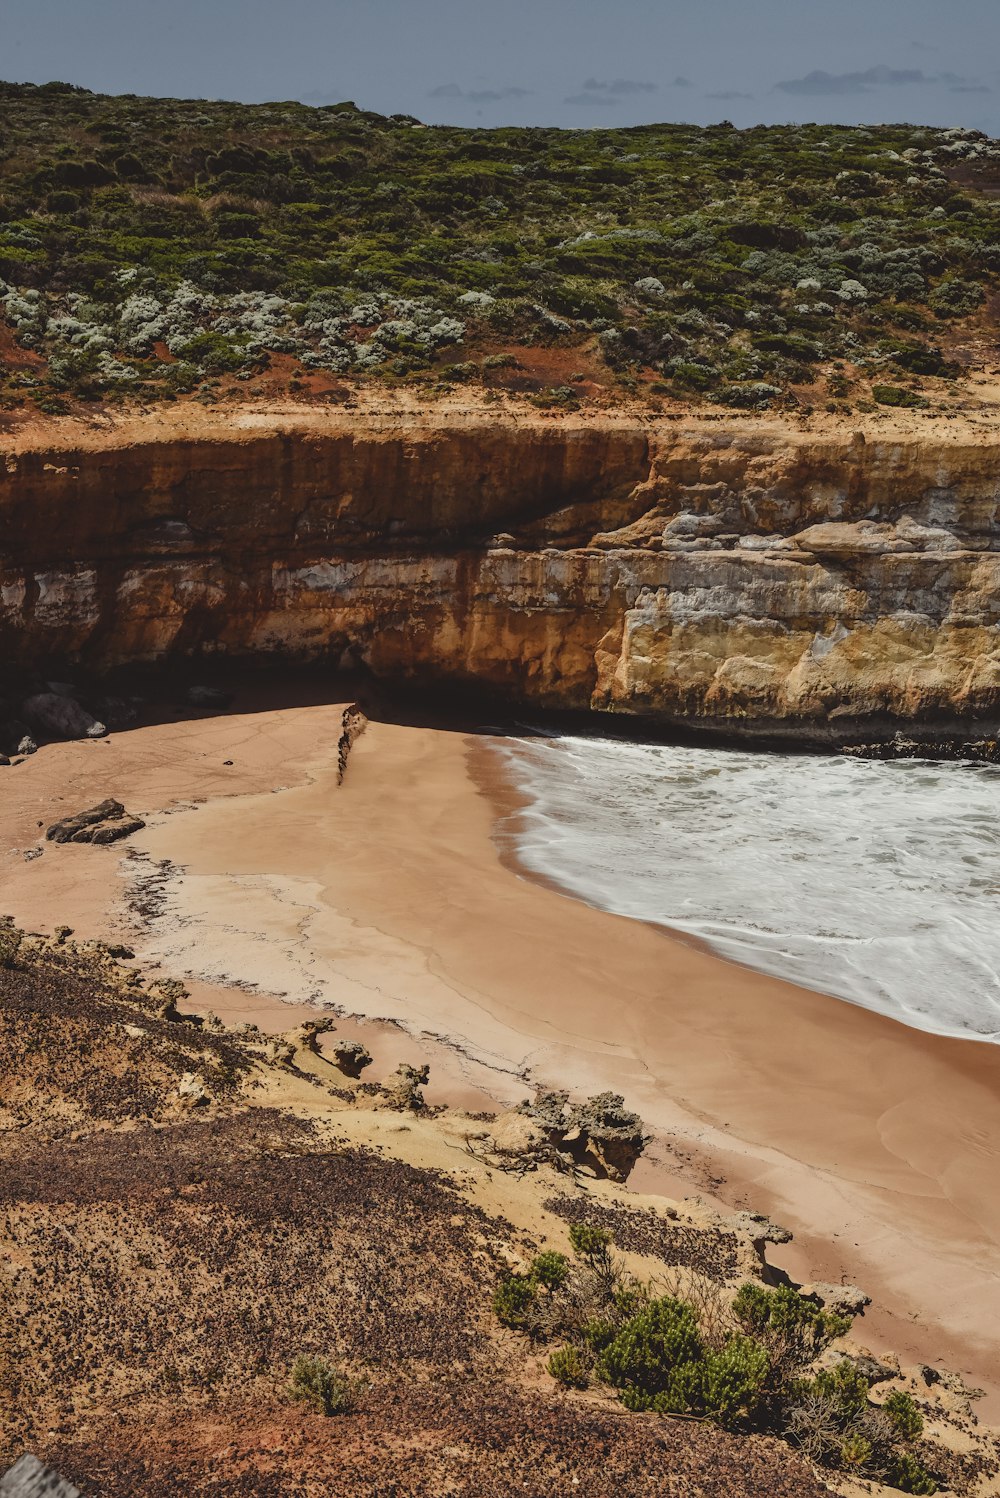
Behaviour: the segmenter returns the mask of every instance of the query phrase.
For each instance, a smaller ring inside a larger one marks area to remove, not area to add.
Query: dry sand
[[[640,1191],[703,1192],[728,1205],[766,1210],[795,1231],[795,1244],[770,1255],[798,1278],[860,1282],[877,1301],[858,1330],[872,1347],[957,1370],[996,1394],[1000,1305],[1000,1048],[922,1035],[873,1014],[733,965],[650,926],[605,914],[521,877],[500,858],[492,836],[498,810],[511,804],[487,739],[384,722],[374,723],[355,747],[344,786],[335,783],[340,704],[300,704],[143,726],[103,742],[52,746],[0,775],[0,908],[37,930],[67,923],[83,935],[133,940],[139,958],[175,975],[195,974],[194,999],[231,1019],[251,1018],[274,1031],[291,1027],[306,1004],[329,1004],[365,1019],[340,1029],[369,1043],[379,1075],[403,1057],[430,1059],[438,1098],[474,1108],[525,1096],[529,1079],[583,1091],[620,1090],[657,1133],[632,1182]],[[112,793],[149,820],[128,849],[43,845],[41,825]],[[128,894],[155,913],[138,933]]]

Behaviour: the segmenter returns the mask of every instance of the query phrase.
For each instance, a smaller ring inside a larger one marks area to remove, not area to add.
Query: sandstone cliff
[[[0,438],[0,646],[7,661],[42,666],[75,661],[94,667],[200,653],[318,658],[366,664],[379,678],[479,684],[530,704],[640,714],[662,722],[826,740],[914,731],[992,734],[1000,716],[1000,440],[937,420],[842,426],[745,419],[583,413],[554,419],[524,408],[446,407],[430,411],[362,408],[162,412],[113,425],[64,422]]]

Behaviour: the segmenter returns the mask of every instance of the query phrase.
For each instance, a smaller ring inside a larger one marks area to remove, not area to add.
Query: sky
[[[784,122],[859,123],[900,122],[970,126],[1000,137],[1000,0],[488,0],[0,0],[0,78],[38,83],[58,79],[103,92],[234,99],[252,102],[291,98],[318,105],[352,98],[365,109],[412,114],[427,122],[466,125],[537,124],[583,127],[677,121],[706,124],[728,119],[738,126]]]

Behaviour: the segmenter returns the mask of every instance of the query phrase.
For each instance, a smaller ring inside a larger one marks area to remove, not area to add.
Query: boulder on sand
[[[58,843],[87,843],[106,844],[117,841],[143,828],[145,824],[141,819],[127,813],[122,803],[110,798],[92,808],[63,818],[47,828],[46,839]]]
[[[33,730],[45,737],[66,740],[104,737],[107,732],[105,725],[97,720],[75,699],[55,692],[43,692],[25,699],[21,706],[22,715]]]

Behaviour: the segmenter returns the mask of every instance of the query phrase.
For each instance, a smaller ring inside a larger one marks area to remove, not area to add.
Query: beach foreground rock
[[[118,841],[143,828],[146,824],[139,818],[128,814],[122,804],[111,797],[93,807],[66,817],[50,825],[46,832],[46,840],[57,843],[84,843],[105,844]]]

